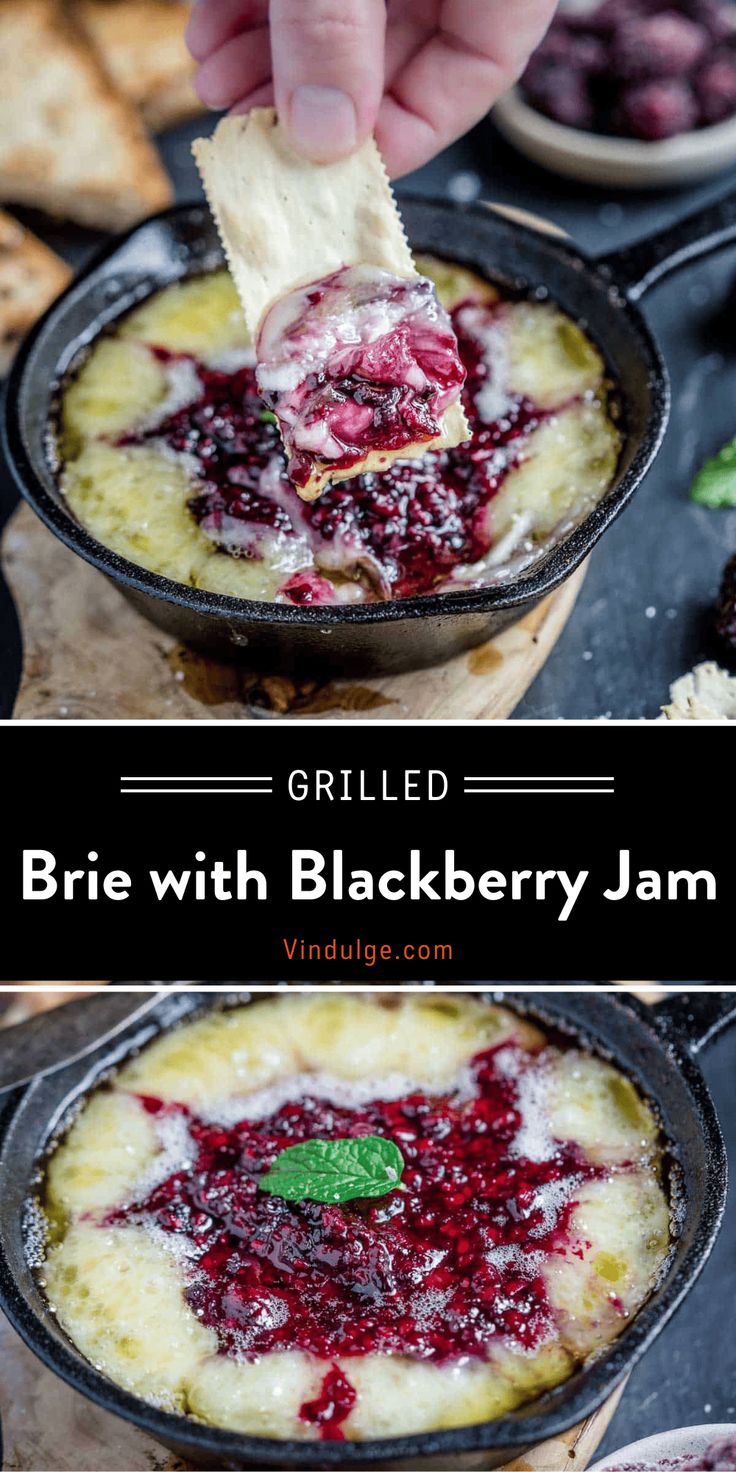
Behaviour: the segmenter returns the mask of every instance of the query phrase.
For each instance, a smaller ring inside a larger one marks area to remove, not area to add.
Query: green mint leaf
[[[266,409],[259,412],[259,421],[270,423],[276,425],[278,421],[274,413]]]
[[[290,1201],[309,1199],[324,1203],[337,1203],[359,1198],[379,1197],[398,1187],[405,1162],[398,1147],[391,1141],[375,1135],[358,1138],[326,1140],[316,1139],[287,1148],[280,1153],[267,1173],[258,1182],[260,1189]]]
[[[736,508],[736,436],[722,448],[716,456],[706,461],[694,479],[691,489],[691,499],[698,504],[714,508]]]

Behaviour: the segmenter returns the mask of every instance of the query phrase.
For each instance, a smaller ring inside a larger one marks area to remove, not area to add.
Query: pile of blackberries
[[[716,612],[715,628],[719,638],[732,654],[736,654],[736,554],[725,565]]]
[[[720,122],[736,113],[736,4],[731,0],[603,0],[595,9],[581,14],[559,12],[543,42],[531,58],[521,84],[527,101],[542,113],[563,124],[599,133],[655,141]]]

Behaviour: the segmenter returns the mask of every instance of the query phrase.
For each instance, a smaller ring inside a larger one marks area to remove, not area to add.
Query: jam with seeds
[[[336,1438],[356,1396],[336,1357],[394,1353],[440,1364],[463,1356],[486,1359],[490,1345],[499,1340],[520,1352],[533,1351],[555,1332],[541,1267],[548,1255],[582,1250],[569,1226],[580,1185],[605,1174],[572,1144],[540,1138],[532,1148],[524,1094],[524,1077],[544,1078],[545,1059],[505,1043],[475,1056],[461,1089],[439,1097],[419,1091],[349,1107],[305,1094],[261,1117],[222,1125],[199,1118],[185,1106],[147,1097],[140,1102],[161,1122],[174,1113],[185,1119],[191,1144],[190,1161],[140,1198],[109,1214],[110,1224],[137,1224],[167,1236],[184,1267],[187,1300],[201,1322],[215,1330],[222,1350],[246,1358],[274,1351],[301,1350],[332,1363],[318,1398],[301,1406],[301,1417],[320,1427],[321,1436]],[[395,1142],[405,1162],[401,1184],[382,1197],[335,1204],[286,1200],[259,1190],[259,1181],[283,1148],[314,1138],[353,1138],[376,1133]]]
[[[344,267],[319,281],[289,293],[269,310],[258,332],[256,381],[267,402],[277,415],[289,457],[289,475],[295,486],[306,487],[321,464],[334,472],[347,470],[371,452],[395,452],[415,444],[425,444],[441,434],[443,414],[460,396],[464,373],[449,315],[437,300],[433,283],[425,277],[404,278],[368,265]]]
[[[341,1429],[341,1423],[347,1419],[356,1401],[356,1393],[348,1378],[338,1366],[333,1365],[324,1378],[317,1398],[302,1405],[299,1412],[300,1417],[305,1423],[318,1425],[320,1432],[320,1438],[324,1440],[344,1440],[344,1434]]]
[[[480,416],[477,400],[493,372],[482,338],[502,317],[505,304],[474,305],[469,315],[460,304],[450,313],[465,377],[462,400],[471,431],[471,442],[449,450],[429,451],[414,460],[395,460],[381,473],[368,473],[331,487],[314,503],[301,502],[289,478],[278,428],[264,412],[253,366],[243,366],[230,373],[195,364],[202,388],[198,399],[172,412],[150,428],[126,433],[117,443],[161,442],[171,450],[186,455],[198,486],[188,504],[193,517],[226,555],[268,556],[269,537],[306,538],[317,573],[287,578],[278,596],[297,605],[335,601],[335,588],[319,571],[332,570],[348,578],[360,577],[375,598],[404,597],[426,593],[446,581],[460,565],[476,563],[488,553],[494,539],[488,508],[510,470],[523,458],[527,438],[549,413],[523,397],[511,396],[492,420]]]

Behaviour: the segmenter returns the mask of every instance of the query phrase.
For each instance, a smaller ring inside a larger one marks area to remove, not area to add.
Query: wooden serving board
[[[527,616],[498,637],[433,669],[360,681],[319,681],[250,672],[245,664],[221,662],[186,649],[136,612],[113,584],[60,543],[24,504],[7,525],[0,551],[3,571],[17,607],[23,642],[22,678],[14,712],[14,719],[136,719],[243,720],[264,718],[423,719],[508,719],[549,656],[570,615],[585,574],[585,566]]]
[[[0,1315],[0,1405],[4,1442],[3,1468],[8,1472],[181,1472],[189,1467],[138,1429],[91,1403],[42,1365]],[[619,1387],[597,1413],[559,1437],[539,1445],[525,1455],[507,1464],[507,1472],[581,1472],[590,1463],[613,1415],[624,1386]],[[487,1465],[481,1458],[473,1465],[479,1469]]]

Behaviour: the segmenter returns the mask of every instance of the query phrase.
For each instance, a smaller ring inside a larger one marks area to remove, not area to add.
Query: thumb
[[[384,67],[385,0],[271,0],[269,12],[275,101],[278,115],[296,151],[315,162],[329,162],[350,154],[373,130],[383,89]]]

